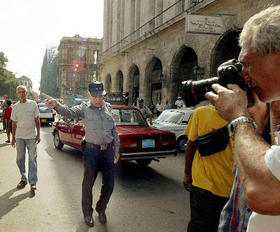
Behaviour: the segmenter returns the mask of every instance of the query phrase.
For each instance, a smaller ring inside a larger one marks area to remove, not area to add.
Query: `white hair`
[[[18,92],[18,89],[24,89],[27,93],[27,89],[26,86],[22,85],[19,85],[18,87],[17,85],[16,92]]]
[[[242,31],[240,35],[239,43],[241,47],[246,43],[249,43],[250,47],[256,51],[263,55],[274,54],[280,51],[280,5],[270,7],[254,15],[246,22]]]

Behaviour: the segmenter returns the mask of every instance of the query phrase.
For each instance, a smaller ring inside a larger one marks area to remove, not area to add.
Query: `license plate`
[[[153,139],[143,139],[142,142],[142,148],[154,148],[155,146],[155,140]]]
[[[41,119],[41,122],[47,122],[47,120],[45,119]]]

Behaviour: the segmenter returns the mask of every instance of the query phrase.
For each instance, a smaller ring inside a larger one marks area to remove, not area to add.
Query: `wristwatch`
[[[239,117],[230,122],[228,126],[229,136],[233,138],[234,138],[235,131],[238,125],[239,126],[240,124],[247,123],[251,123],[255,130],[257,129],[257,125],[256,124],[253,120],[253,119],[243,116]]]

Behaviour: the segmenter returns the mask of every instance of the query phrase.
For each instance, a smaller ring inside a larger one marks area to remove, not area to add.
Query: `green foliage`
[[[3,72],[5,67],[6,67],[6,63],[8,62],[8,59],[6,58],[4,53],[2,52],[0,52],[0,73],[2,73]]]
[[[18,81],[13,73],[6,69],[5,70],[6,63],[8,60],[5,56],[3,52],[0,52],[0,97],[4,95],[8,95],[10,99],[15,100],[17,99],[15,91],[17,86],[19,85],[19,81]]]

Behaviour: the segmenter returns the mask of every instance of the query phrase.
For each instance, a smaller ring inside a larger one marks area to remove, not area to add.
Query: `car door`
[[[59,133],[59,137],[62,142],[66,144],[70,144],[72,143],[71,128],[71,121],[67,119],[65,120],[57,123],[57,125]]]
[[[181,130],[182,134],[183,134],[188,123],[190,118],[193,111],[186,111],[183,118],[182,117],[182,121],[180,123],[180,128],[182,131]]]
[[[80,120],[75,120],[70,129],[71,130],[71,134],[72,146],[76,147],[76,148],[80,149],[80,146],[83,139],[85,135],[85,131],[83,122]]]

